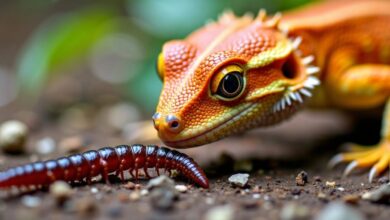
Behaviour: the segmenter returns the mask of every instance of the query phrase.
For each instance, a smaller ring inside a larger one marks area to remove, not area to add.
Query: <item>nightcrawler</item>
[[[193,159],[186,155],[175,150],[171,150],[165,147],[159,147],[155,145],[150,145],[146,146],[137,144],[132,146],[126,145],[121,145],[114,147],[106,147],[96,150],[91,150],[81,153],[42,162],[36,162],[7,169],[0,173],[0,188],[39,186],[49,185],[57,180],[63,180],[68,182],[81,181],[85,181],[91,184],[91,178],[96,176],[101,175],[106,182],[108,182],[108,174],[113,173],[117,174],[124,182],[124,172],[128,170],[130,174],[133,178],[138,179],[138,175],[139,169],[143,169],[146,177],[150,178],[147,168],[155,168],[157,175],[160,175],[159,169],[164,169],[170,173],[174,169],[179,171],[186,177],[194,182],[204,188],[209,188],[208,180],[203,171]]]

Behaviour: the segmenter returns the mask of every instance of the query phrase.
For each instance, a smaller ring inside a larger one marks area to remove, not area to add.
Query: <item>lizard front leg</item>
[[[334,166],[342,162],[350,162],[345,170],[344,175],[348,175],[350,173],[356,168],[364,168],[371,167],[369,174],[369,181],[372,182],[373,178],[385,170],[389,168],[390,164],[390,79],[390,67],[386,65],[361,65],[352,67],[339,77],[338,81],[332,81],[330,86],[333,90],[334,94],[340,97],[340,102],[345,101],[342,103],[348,107],[358,107],[362,108],[367,107],[371,107],[382,103],[386,103],[383,115],[383,119],[381,135],[381,141],[377,144],[369,148],[352,143],[351,152],[338,154],[330,160],[330,166]]]

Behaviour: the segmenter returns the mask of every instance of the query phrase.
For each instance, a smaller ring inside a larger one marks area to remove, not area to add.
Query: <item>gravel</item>
[[[147,189],[152,189],[158,187],[169,187],[173,188],[175,187],[175,183],[172,179],[165,175],[161,175],[161,176],[156,177],[149,180],[148,184],[146,186]]]
[[[249,174],[245,173],[237,173],[239,174],[235,174],[229,177],[228,181],[235,186],[241,187],[242,188],[246,186],[248,182],[249,178]]]
[[[150,194],[152,206],[157,209],[166,211],[168,210],[172,210],[174,206],[175,201],[179,198],[178,197],[176,190],[173,189],[175,188],[165,187],[154,188],[153,190]]]
[[[165,211],[172,210],[175,202],[178,198],[179,191],[175,188],[175,182],[170,178],[164,175],[162,175],[157,177],[150,180],[149,181],[146,187],[148,189],[152,192],[150,192],[151,203],[154,208]]]

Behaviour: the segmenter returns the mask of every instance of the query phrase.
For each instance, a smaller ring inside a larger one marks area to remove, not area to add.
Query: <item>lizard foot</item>
[[[351,144],[351,152],[342,153],[335,155],[330,161],[328,166],[333,167],[339,164],[345,162],[349,162],[344,172],[344,176],[348,175],[356,168],[367,168],[371,167],[369,174],[369,182],[371,183],[373,179],[384,171],[389,168],[390,164],[390,140],[380,142],[378,145],[376,145],[369,147],[360,146],[355,144]]]

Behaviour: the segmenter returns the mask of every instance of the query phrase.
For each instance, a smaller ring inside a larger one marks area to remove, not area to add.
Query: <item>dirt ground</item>
[[[145,189],[149,180],[139,180],[136,189],[129,189],[128,184],[117,182],[109,185],[98,181],[90,185],[78,184],[72,188],[74,194],[61,205],[47,190],[11,196],[2,200],[0,204],[1,219],[98,219],[211,219],[299,219],[312,219],[317,217],[327,205],[339,201],[346,204],[366,219],[389,219],[390,213],[389,205],[373,203],[360,199],[361,195],[387,182],[389,178],[383,177],[371,184],[367,181],[367,172],[358,172],[348,177],[342,177],[343,166],[333,169],[327,169],[326,165],[331,156],[339,151],[339,146],[346,141],[374,142],[376,137],[379,123],[368,120],[356,125],[342,115],[332,112],[322,113],[306,112],[299,115],[289,122],[274,128],[254,131],[194,149],[181,150],[194,158],[205,169],[210,182],[210,189],[203,189],[189,183],[185,179],[178,177],[174,178],[176,184],[185,184],[189,189],[184,193],[180,193],[168,208],[155,205],[153,194]],[[121,139],[114,135],[100,134],[96,131],[89,131],[80,135],[89,139],[89,146],[104,146],[110,143],[129,143],[129,140]],[[45,136],[53,137],[57,141],[62,135],[55,126],[31,133],[29,144]],[[3,156],[0,169],[37,159],[30,156]],[[229,176],[241,172],[250,173],[248,185],[243,188],[232,186],[228,181]],[[308,172],[308,182],[303,186],[296,186],[296,175],[302,171]],[[212,210],[216,207],[222,207],[222,213],[210,217]],[[56,151],[40,159],[53,158],[64,154]],[[289,206],[296,211],[285,216]],[[353,133],[349,132],[351,127],[355,128]]]

